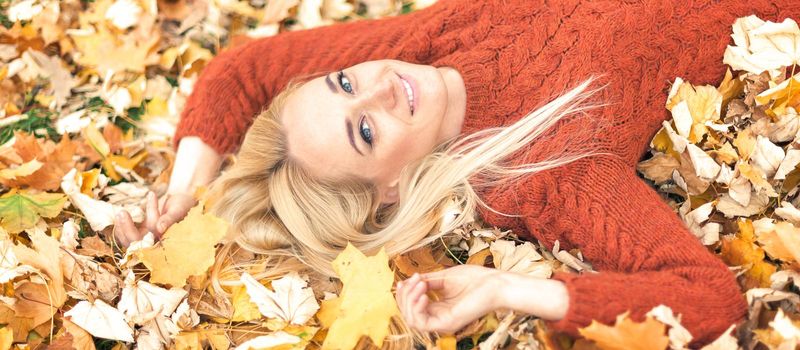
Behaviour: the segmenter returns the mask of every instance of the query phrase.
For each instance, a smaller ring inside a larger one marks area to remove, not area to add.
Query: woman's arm
[[[213,179],[217,177],[223,156],[197,136],[187,136],[183,138],[183,142],[179,145],[168,188],[167,194],[193,194],[197,188],[209,184]]]
[[[238,148],[246,131],[256,114],[270,103],[272,97],[282,90],[291,78],[301,75],[342,69],[364,61],[379,59],[399,59],[412,62],[419,62],[430,58],[429,38],[443,27],[443,17],[469,1],[442,0],[430,7],[407,14],[372,20],[363,20],[304,30],[282,33],[278,35],[254,40],[243,45],[223,52],[210,61],[198,79],[184,109],[174,137],[174,146],[179,147],[184,136],[196,136],[219,154],[232,153]]]
[[[521,313],[535,315],[543,319],[556,321],[564,318],[567,312],[569,304],[569,295],[566,287],[563,282],[556,280],[539,278],[524,274],[511,272],[503,272],[500,276],[503,288],[498,288],[499,307],[517,311]]]

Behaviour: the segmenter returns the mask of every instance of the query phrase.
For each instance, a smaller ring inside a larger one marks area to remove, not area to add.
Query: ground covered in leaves
[[[340,277],[323,290],[309,289],[306,276],[294,273],[272,280],[256,280],[259,257],[243,252],[231,252],[230,257],[255,263],[217,294],[209,286],[208,269],[214,263],[218,244],[228,224],[196,207],[156,244],[150,236],[125,250],[114,244],[113,215],[124,209],[141,222],[146,192],[164,193],[175,156],[169,144],[182,107],[204,65],[224,48],[239,45],[250,38],[347,21],[397,15],[429,6],[432,1],[407,2],[387,0],[0,0],[0,250],[0,349],[23,348],[254,349],[351,348],[391,342],[390,320],[399,316],[391,287],[398,279],[459,264],[477,264],[544,277],[561,270],[576,272],[591,270],[578,251],[547,250],[534,243],[519,241],[513,233],[471,223],[432,245],[390,260],[383,252],[370,257],[349,246],[333,264]],[[696,86],[677,77],[664,102],[673,117],[653,139],[651,155],[638,167],[696,236],[736,272],[751,309],[748,320],[721,337],[707,349],[763,348],[791,350],[800,339],[798,265],[800,257],[800,169],[800,118],[800,74],[794,75],[799,60],[800,32],[795,21],[773,23],[750,17],[738,20],[732,28],[734,42],[720,59],[732,68],[718,86]],[[487,315],[454,335],[431,337],[421,346],[442,349],[595,349],[683,349],[692,337],[668,307],[653,308],[645,322],[637,323],[621,314],[615,325],[594,324],[581,330],[584,339],[574,340],[548,331],[544,323],[532,317],[501,311]]]

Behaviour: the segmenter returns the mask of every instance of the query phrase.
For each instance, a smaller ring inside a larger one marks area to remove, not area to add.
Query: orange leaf
[[[770,277],[776,270],[776,266],[764,261],[765,255],[764,250],[754,244],[755,240],[754,230],[752,221],[748,220],[738,220],[739,232],[735,238],[729,237],[722,238],[721,258],[729,265],[742,266],[751,266],[744,274],[744,285],[746,289],[771,286]]]
[[[579,332],[582,336],[595,342],[601,349],[608,350],[635,350],[639,349],[646,350],[651,350],[666,349],[669,343],[669,339],[665,334],[666,329],[665,325],[649,317],[642,323],[637,323],[628,318],[628,311],[617,317],[615,326],[607,326],[593,320],[589,327],[579,328]]]
[[[18,177],[12,180],[0,178],[0,183],[9,187],[14,187],[27,186],[41,190],[54,190],[59,188],[62,177],[75,166],[73,156],[78,144],[73,142],[65,135],[58,144],[48,140],[39,139],[34,136],[19,132],[15,132],[16,140],[13,147],[24,162],[28,162],[36,158],[43,165],[37,170],[26,176]]]

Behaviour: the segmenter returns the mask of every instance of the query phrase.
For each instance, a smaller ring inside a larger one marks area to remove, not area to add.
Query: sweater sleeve
[[[370,20],[362,20],[303,30],[282,33],[278,35],[254,40],[223,52],[210,61],[200,75],[187,101],[175,133],[173,146],[177,148],[183,136],[196,135],[221,154],[235,152],[256,115],[269,104],[272,97],[284,88],[291,78],[301,75],[332,71],[348,67],[364,61],[379,59],[398,59],[413,62],[423,62],[430,54],[429,35],[435,35],[438,23],[429,19],[447,15],[443,11],[456,11],[467,2],[458,0],[442,0],[427,8],[406,14]]]
[[[552,244],[557,238],[565,249],[578,248],[598,273],[577,274],[557,273],[554,278],[565,283],[569,293],[569,307],[565,318],[549,323],[554,329],[578,336],[577,328],[588,326],[593,319],[606,324],[613,324],[617,315],[628,311],[634,320],[643,322],[645,313],[660,304],[668,305],[676,314],[682,314],[682,324],[694,335],[693,344],[708,343],[720,335],[732,324],[742,320],[746,314],[747,306],[734,277],[722,261],[709,252],[685,227],[683,223],[657,193],[635,175],[634,171],[620,159],[593,157],[568,165],[558,179],[572,178],[576,181],[552,181],[543,192],[547,210],[527,211],[522,207],[523,220],[529,231],[548,244]]]

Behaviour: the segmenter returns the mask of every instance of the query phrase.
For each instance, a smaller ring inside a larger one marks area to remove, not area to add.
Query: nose
[[[360,103],[364,109],[374,112],[380,111],[393,112],[397,103],[395,93],[394,83],[392,79],[394,77],[394,73],[385,74],[383,79],[381,79],[372,86],[362,90],[361,99]]]

